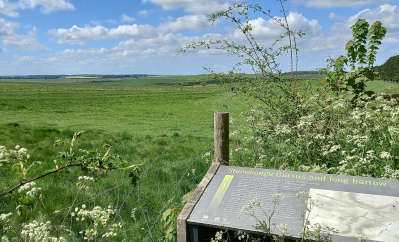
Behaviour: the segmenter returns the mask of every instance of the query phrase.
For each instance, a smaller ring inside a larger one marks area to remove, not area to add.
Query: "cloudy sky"
[[[242,34],[235,30],[235,25],[222,19],[212,25],[206,21],[209,14],[215,11],[225,10],[229,5],[240,0],[58,0],[0,0],[0,75],[61,74],[155,74],[163,75],[176,74],[197,74],[206,73],[202,67],[209,67],[218,72],[227,72],[240,59],[232,54],[213,49],[197,49],[176,56],[177,51],[185,45],[204,40],[228,39],[240,44],[247,44]],[[293,29],[308,30],[308,34],[299,40],[299,70],[313,70],[326,65],[326,59],[330,56],[335,58],[345,53],[345,43],[352,38],[351,27],[358,19],[364,18],[371,24],[375,21],[380,20],[388,31],[377,57],[377,64],[382,64],[390,57],[399,54],[399,1],[381,0],[288,0],[285,4],[289,22]],[[252,19],[253,35],[260,45],[268,46],[283,32],[276,22],[261,14],[249,15]],[[270,9],[273,15],[281,16],[279,3],[274,0],[248,0],[249,5],[259,3],[264,10]],[[291,66],[287,56],[279,59],[283,71],[289,71]],[[248,67],[242,66],[242,72],[251,73]]]

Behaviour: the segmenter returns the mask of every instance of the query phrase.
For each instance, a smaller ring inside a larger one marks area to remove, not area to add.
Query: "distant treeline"
[[[133,75],[90,75],[87,77],[93,77],[110,78],[131,78],[144,77],[149,75],[145,74],[135,74]]]
[[[61,78],[67,75],[28,75],[26,76],[0,76],[0,79],[56,79]]]
[[[300,75],[304,75],[315,74],[319,74],[319,71],[297,71],[297,74]],[[291,74],[291,72],[285,72],[280,75],[284,76],[290,76]],[[295,76],[295,71],[294,74]]]
[[[383,65],[374,67],[374,70],[379,73],[381,80],[387,81],[398,82],[399,82],[399,55],[397,55],[389,58]]]
[[[81,77],[81,76],[97,78],[135,78],[149,76],[146,74],[133,74],[129,75],[36,75],[16,76],[0,76],[0,79],[56,79],[60,78],[77,76]]]

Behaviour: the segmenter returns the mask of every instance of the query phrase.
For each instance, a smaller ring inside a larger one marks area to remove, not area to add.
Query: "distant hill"
[[[380,76],[381,79],[387,81],[393,81],[398,82],[399,80],[399,55],[397,55],[389,58],[383,65],[374,67],[374,70],[378,72],[379,72]]]

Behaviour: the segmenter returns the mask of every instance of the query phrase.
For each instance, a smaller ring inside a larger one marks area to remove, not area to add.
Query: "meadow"
[[[54,159],[60,164],[63,160],[55,156],[58,152],[69,150],[69,145],[55,146],[56,140],[70,140],[75,132],[86,131],[76,140],[75,147],[88,150],[97,149],[102,153],[101,147],[105,144],[113,146],[112,152],[119,155],[131,164],[142,164],[141,168],[147,174],[132,193],[132,186],[125,182],[130,178],[122,172],[114,171],[107,173],[104,177],[99,174],[93,176],[97,179],[86,192],[77,192],[76,184],[82,173],[79,169],[69,169],[71,174],[54,174],[37,181],[37,186],[42,188],[44,206],[38,202],[34,205],[37,209],[28,210],[18,217],[13,217],[12,224],[16,225],[48,214],[54,224],[67,224],[68,229],[77,232],[86,228],[87,224],[78,223],[68,216],[68,206],[86,201],[84,206],[92,207],[96,205],[109,206],[124,205],[119,219],[123,224],[123,232],[113,239],[120,242],[124,237],[131,241],[152,241],[161,240],[163,235],[162,225],[159,221],[160,215],[166,208],[180,207],[180,198],[199,183],[210,165],[211,157],[203,155],[213,149],[213,113],[217,111],[228,111],[237,124],[244,123],[248,119],[240,114],[249,108],[250,102],[239,98],[231,98],[232,94],[222,90],[212,83],[204,87],[195,83],[188,86],[174,86],[187,80],[191,76],[155,76],[136,79],[106,79],[70,78],[42,80],[0,80],[0,145],[13,148],[17,145],[28,149],[30,160],[43,161],[42,165],[34,167],[29,174],[31,178],[55,168]],[[5,169],[0,169],[0,193],[19,183],[21,179]],[[366,85],[377,93],[399,93],[399,84],[375,81]],[[0,214],[15,213],[14,209],[18,204],[9,196],[1,196],[0,201]],[[237,154],[233,165],[256,166],[261,167],[255,162],[242,162],[249,159],[245,154]],[[310,79],[314,86],[322,86],[321,76],[302,76]],[[232,137],[231,142],[232,149],[243,149],[242,141]],[[83,241],[83,236],[76,233],[73,237],[77,241]],[[16,226],[10,234],[18,234],[20,227]],[[4,224],[0,224],[0,238],[4,231]],[[106,191],[119,185],[118,189]],[[62,211],[54,214],[53,211]]]
[[[215,85],[202,86],[196,85],[178,87],[174,85],[189,77],[179,76],[171,77],[153,77],[138,79],[115,79],[98,81],[77,79],[26,80],[20,83],[13,80],[1,80],[0,86],[0,144],[12,149],[17,145],[28,149],[31,161],[42,161],[43,165],[34,167],[29,174],[29,179],[55,168],[54,160],[62,161],[55,156],[58,152],[68,150],[68,145],[57,147],[53,146],[57,140],[70,140],[75,132],[85,131],[77,141],[74,147],[89,150],[98,148],[100,153],[104,151],[100,148],[105,144],[113,145],[112,152],[119,155],[131,164],[143,164],[141,168],[150,172],[163,166],[195,157],[212,148],[213,142],[213,112],[218,111],[226,111],[227,96],[219,91]],[[157,221],[157,228],[152,235],[160,239],[163,235],[163,229],[159,222],[159,213],[167,201],[171,199],[169,207],[177,206],[184,194],[195,188],[210,165],[202,159],[195,159],[195,166],[189,169],[190,179],[181,184],[172,199],[169,197],[178,179],[185,175],[191,160],[158,171],[153,177],[147,175],[145,182],[155,186],[146,185],[140,203],[145,205],[145,210],[138,209],[137,221],[124,221],[129,225],[145,221],[144,217],[149,216],[152,222]],[[48,211],[60,210],[72,205],[77,190],[75,184],[83,173],[78,169],[70,169],[71,175],[56,174],[37,181],[37,186],[42,188],[45,204]],[[121,172],[113,171],[90,187],[90,195],[80,194],[76,202],[80,202],[125,182],[129,177]],[[0,172],[1,179],[0,186],[1,192],[19,183],[21,179],[3,168]],[[5,214],[13,211],[16,206],[11,197],[3,196],[0,200],[2,209],[0,213]],[[46,215],[46,210],[35,209],[12,223],[17,224],[35,217]],[[148,228],[138,227],[125,236],[134,237],[139,241],[148,233]],[[97,199],[96,204],[116,206],[114,193],[109,193],[107,199]],[[228,111],[238,115],[246,105],[238,103],[234,108],[228,100]],[[120,187],[120,199],[129,192],[132,186],[128,184]],[[155,201],[145,196],[150,196],[153,189],[157,191]],[[133,204],[138,195],[130,196],[127,202]],[[133,206],[127,206],[125,211],[129,216]],[[174,146],[157,158],[162,152],[175,142]],[[164,200],[159,200],[159,196],[164,196]],[[160,188],[164,193],[159,193]]]

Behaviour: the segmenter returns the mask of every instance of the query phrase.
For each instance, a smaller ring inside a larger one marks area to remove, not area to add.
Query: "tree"
[[[324,68],[320,69],[321,73],[326,74],[326,77],[323,81],[333,88],[332,89],[338,92],[353,92],[354,94],[352,101],[356,103],[356,100],[363,100],[375,93],[372,91],[366,91],[366,82],[375,80],[376,77],[378,77],[378,73],[374,71],[373,65],[375,61],[378,47],[381,43],[382,38],[386,35],[387,29],[383,27],[381,22],[376,21],[371,27],[365,19],[360,19],[351,27],[353,34],[354,40],[348,41],[345,47],[347,51],[347,56],[340,55],[336,60],[330,58],[326,61],[330,63]],[[346,72],[344,69],[344,65],[351,67],[351,72]],[[329,70],[333,68],[333,72]],[[356,70],[356,65],[358,66]]]
[[[209,16],[208,22],[214,23],[217,19],[222,18],[229,20],[237,25],[236,29],[243,33],[248,41],[248,45],[238,45],[234,41],[224,40],[215,40],[203,41],[185,46],[177,54],[183,53],[189,49],[195,49],[201,47],[209,49],[213,45],[221,45],[215,49],[225,50],[233,53],[245,59],[241,62],[236,63],[228,73],[216,73],[209,68],[203,68],[212,74],[204,75],[194,78],[195,81],[205,81],[211,79],[216,80],[217,84],[224,86],[235,93],[250,97],[259,102],[263,103],[262,108],[264,113],[268,120],[275,124],[281,122],[293,123],[304,114],[299,111],[297,107],[301,101],[301,96],[310,89],[302,85],[297,85],[298,53],[298,49],[296,43],[297,36],[302,37],[306,32],[301,30],[295,31],[291,30],[287,18],[287,13],[284,9],[283,3],[287,0],[278,0],[281,5],[283,17],[273,16],[270,10],[264,11],[258,4],[236,3],[231,5],[228,10],[214,13]],[[252,29],[251,23],[252,19],[248,16],[250,11],[263,14],[269,17],[278,23],[286,31],[269,47],[264,47],[258,44],[251,33]],[[285,51],[291,56],[291,73],[289,77],[283,77],[276,58],[282,55]],[[238,67],[242,65],[250,65],[255,77],[248,75],[243,75]],[[279,46],[277,45],[286,38],[288,38],[288,44]]]

